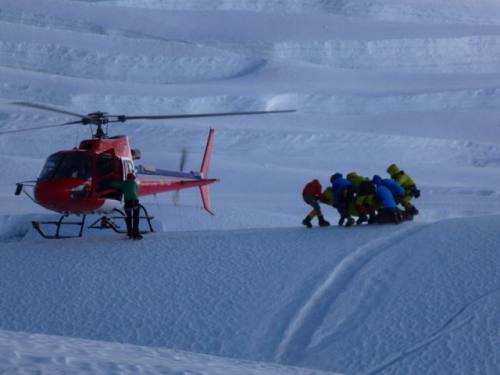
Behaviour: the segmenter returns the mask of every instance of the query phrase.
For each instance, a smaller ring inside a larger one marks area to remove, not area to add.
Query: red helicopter
[[[61,124],[0,132],[0,135],[48,128],[69,126],[79,124],[96,126],[96,130],[91,139],[82,140],[78,148],[56,152],[48,157],[37,180],[18,182],[15,194],[19,195],[23,192],[37,204],[47,209],[60,213],[61,217],[56,221],[33,221],[32,225],[42,237],[50,239],[81,237],[84,229],[86,216],[90,214],[98,214],[102,216],[87,227],[95,229],[111,229],[119,233],[127,232],[116,222],[125,218],[121,191],[111,187],[111,181],[124,180],[129,172],[138,175],[139,195],[144,196],[165,192],[197,187],[200,191],[203,206],[211,215],[209,199],[208,186],[220,180],[208,177],[208,172],[212,149],[214,129],[210,129],[204,155],[199,172],[183,172],[186,153],[182,154],[180,171],[172,171],[133,165],[134,161],[141,158],[140,150],[131,149],[127,135],[108,136],[104,127],[111,123],[122,123],[129,120],[158,120],[188,118],[263,114],[292,112],[296,110],[284,110],[190,114],[142,116],[113,115],[103,112],[97,112],[83,115],[48,106],[24,102],[15,102],[10,104],[59,113],[80,118],[75,121],[66,122]],[[145,232],[153,232],[152,219],[144,206],[140,205],[142,219],[146,221],[148,228]],[[62,235],[61,228],[66,225],[77,226],[78,235]],[[55,226],[55,234],[47,234],[41,226]],[[81,218],[77,221],[64,221],[71,214]],[[33,187],[33,196],[26,188]]]

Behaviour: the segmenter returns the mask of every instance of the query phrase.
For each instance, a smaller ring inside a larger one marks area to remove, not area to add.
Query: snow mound
[[[496,0],[483,0],[479,1],[471,0],[456,0],[443,7],[442,3],[430,0],[406,0],[403,2],[396,0],[344,0],[339,2],[326,2],[326,9],[339,14],[354,16],[368,17],[382,20],[403,22],[438,23],[481,24],[486,24],[499,25],[499,20],[494,14],[500,10],[500,6]]]
[[[213,11],[241,11],[264,12],[278,12],[282,13],[324,10],[324,0],[276,0],[272,1],[260,0],[203,0],[199,1],[169,0],[142,0],[139,2],[132,0],[81,0],[79,1],[138,8],[148,8],[166,10]]]
[[[47,74],[77,78],[144,83],[171,83],[204,81],[238,76],[263,64],[262,60],[239,54],[233,51],[190,43],[165,40],[157,40],[147,37],[130,38],[119,35],[105,35],[71,32],[9,23],[0,23],[0,32],[12,36],[7,40],[0,41],[0,66],[16,69],[40,72]],[[33,28],[37,29],[37,42],[32,41]],[[54,39],[61,42],[54,44]]]
[[[211,375],[230,374],[253,375],[277,375],[281,374],[302,375],[315,375],[328,374],[321,371],[281,366],[275,364],[226,359],[205,355],[166,349],[152,348],[63,337],[18,332],[0,331],[0,351],[2,355],[2,361],[0,365],[0,371],[11,374],[16,373],[61,374],[65,373],[78,374],[158,374],[171,375],[188,374]]]
[[[406,223],[400,226],[368,226],[352,228],[246,230],[234,231],[186,232],[148,235],[142,242],[117,241],[116,235],[59,241],[28,239],[18,242],[3,242],[0,254],[0,272],[4,275],[0,290],[3,296],[1,329],[32,332],[178,349],[223,356],[350,373],[375,373],[381,370],[403,371],[422,368],[448,373],[467,367],[473,372],[484,373],[498,360],[491,337],[494,331],[488,328],[499,324],[495,312],[500,280],[497,270],[499,239],[491,233],[500,225],[500,216],[478,218],[443,221],[430,225]],[[465,340],[471,330],[485,339],[477,341]]]
[[[22,240],[31,229],[31,220],[33,215],[2,215],[0,218],[0,242],[17,241]]]
[[[479,73],[493,73],[499,71],[500,51],[500,38],[496,35],[489,36],[469,36],[441,39],[436,38],[428,39],[393,39],[365,41],[361,40],[305,41],[288,41],[274,45],[274,55],[279,58],[288,59],[296,59],[346,69],[358,69],[424,72],[454,73],[458,72]]]
[[[388,21],[430,23],[486,24],[499,25],[498,17],[494,16],[500,9],[498,2],[494,0],[481,0],[480,2],[472,0],[456,0],[444,7],[440,3],[430,0],[407,0],[403,2],[396,0],[343,0],[339,1],[319,0],[276,0],[272,1],[260,0],[145,0],[138,1],[131,0],[78,0],[82,2],[138,8],[145,8],[165,10],[204,11],[240,11],[286,13],[317,12],[325,12],[347,16],[360,17],[365,17]]]

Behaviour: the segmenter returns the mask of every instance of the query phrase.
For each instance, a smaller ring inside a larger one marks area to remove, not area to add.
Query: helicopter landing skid
[[[63,222],[63,219],[69,215],[62,215],[58,221],[32,221],[32,226],[43,238],[48,239],[56,239],[75,238],[82,237],[83,230],[85,223],[86,215],[83,215],[81,221]],[[63,225],[71,225],[80,227],[78,235],[61,235],[60,230]],[[42,226],[46,226],[48,225],[56,225],[56,230],[55,235],[50,235],[43,231]]]
[[[45,239],[58,239],[77,238],[82,237],[83,231],[85,224],[86,215],[83,215],[81,221],[72,221],[64,222],[63,219],[70,215],[62,215],[58,221],[32,221],[33,228]],[[117,214],[113,216],[108,216],[106,215],[101,217],[87,227],[91,229],[111,229],[117,233],[123,234],[127,233],[125,222],[126,215],[123,211],[117,209],[113,211]],[[141,230],[141,234],[149,233],[154,231],[151,221],[154,217],[149,215],[145,207],[139,204],[141,215],[138,217],[142,220],[146,220],[148,226],[148,230]],[[61,227],[67,225],[80,227],[77,235],[60,235]],[[44,226],[50,226],[55,224],[56,228],[54,235],[49,234],[41,228]],[[123,220],[123,226],[117,225],[116,220]]]
[[[117,233],[123,234],[127,233],[125,219],[126,221],[126,216],[124,212],[115,208],[114,212],[118,215],[112,216],[103,216],[92,223],[88,228],[93,229],[111,229]],[[140,212],[139,220],[146,220],[148,226],[148,230],[141,230],[141,234],[149,233],[154,231],[151,221],[154,217],[149,215],[146,209],[143,205],[139,204]],[[117,220],[123,220],[123,227],[116,223]]]

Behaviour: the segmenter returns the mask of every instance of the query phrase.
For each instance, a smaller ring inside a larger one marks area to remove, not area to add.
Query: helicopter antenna
[[[77,130],[75,138],[75,148],[79,147],[78,146],[79,132],[79,128],[77,128]]]

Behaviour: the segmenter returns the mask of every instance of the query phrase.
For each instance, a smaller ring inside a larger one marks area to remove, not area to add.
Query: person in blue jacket
[[[397,207],[395,196],[404,195],[404,189],[398,184],[394,180],[388,179],[383,180],[379,175],[375,175],[372,180],[376,187],[376,197],[380,206],[377,215],[377,223],[392,223],[399,224],[403,219],[401,212]]]
[[[330,180],[332,184],[332,190],[334,198],[334,207],[336,207],[339,213],[340,217],[338,224],[340,226],[344,225],[348,227],[353,225],[355,221],[351,216],[349,212],[349,204],[354,197],[354,193],[353,186],[352,182],[347,179],[345,179],[341,173],[336,173],[331,176]]]
[[[405,194],[405,189],[398,183],[393,179],[388,178],[386,179],[382,179],[382,184],[390,190],[396,200],[397,203],[398,199],[398,198],[402,198]],[[381,178],[378,176],[377,176],[377,177]]]

